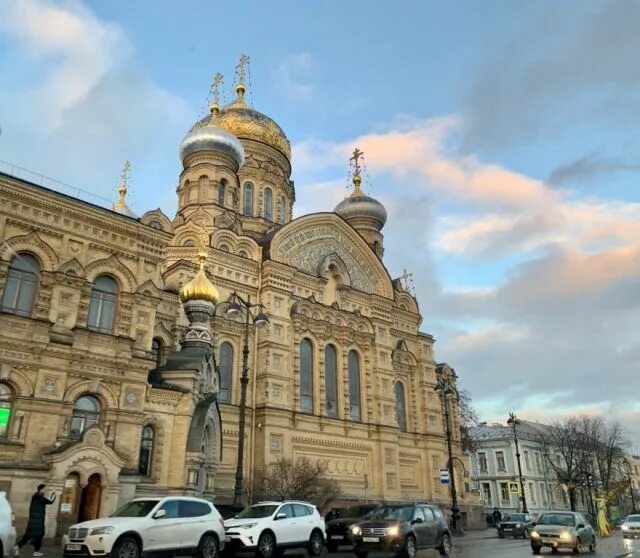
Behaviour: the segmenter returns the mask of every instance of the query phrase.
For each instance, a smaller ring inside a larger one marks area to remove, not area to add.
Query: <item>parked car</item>
[[[293,501],[283,502],[262,502],[249,507],[234,517],[225,521],[226,543],[228,550],[254,551],[260,558],[271,558],[285,549],[294,548],[306,548],[311,556],[319,556],[323,551],[325,540],[325,522],[315,506],[307,502]]]
[[[640,538],[640,514],[634,514],[627,516],[621,526],[623,538],[627,539],[631,539]]]
[[[516,538],[520,537],[525,538],[529,538],[529,534],[535,525],[533,517],[528,514],[522,513],[512,513],[505,516],[499,523],[497,528],[499,538],[503,538],[506,536],[512,536]]]
[[[354,552],[357,558],[367,558],[369,552],[380,552],[393,553],[406,558],[415,558],[417,550],[437,548],[442,556],[449,556],[452,548],[451,536],[448,525],[440,509],[433,505],[418,503],[396,505],[384,504],[369,514],[365,520],[352,526],[351,535],[354,546]]]
[[[530,534],[531,547],[534,554],[538,554],[543,547],[550,547],[554,553],[559,549],[570,549],[577,553],[581,553],[585,548],[594,553],[596,549],[596,535],[593,528],[581,513],[565,511],[549,511],[541,514],[536,523],[535,527]]]
[[[16,543],[15,516],[13,513],[5,492],[0,492],[0,557],[5,558],[10,556]]]
[[[326,522],[326,527],[327,549],[331,552],[335,552],[340,545],[352,544],[351,535],[351,526],[365,519],[367,515],[378,507],[378,504],[361,504],[349,508],[336,511],[337,517]]]
[[[167,497],[163,498],[142,498],[131,501],[109,517],[88,521],[71,526],[67,535],[63,553],[65,558],[90,557],[101,555],[108,555],[112,558],[138,558],[143,554],[161,553],[179,555],[196,555],[200,558],[216,558],[224,546],[225,538],[223,520],[213,504],[204,499],[189,497]]]

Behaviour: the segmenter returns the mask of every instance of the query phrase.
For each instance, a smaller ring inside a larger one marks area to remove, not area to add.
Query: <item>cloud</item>
[[[614,173],[636,171],[640,171],[640,163],[631,162],[621,157],[617,157],[605,156],[597,151],[591,151],[591,152],[570,162],[559,166],[552,170],[547,179],[548,183],[556,185],[562,185],[566,183],[582,183],[596,179],[604,175],[610,175]]]
[[[287,55],[285,58],[274,71],[273,76],[281,91],[289,97],[296,100],[309,100],[315,95],[315,87],[311,81],[315,65],[314,57],[309,52]]]

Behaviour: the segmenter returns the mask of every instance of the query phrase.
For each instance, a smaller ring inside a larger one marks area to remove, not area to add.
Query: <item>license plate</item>
[[[334,535],[330,537],[332,538],[330,539],[335,540],[342,540],[344,537],[340,535]]]
[[[363,537],[363,542],[368,543],[375,543],[379,542],[379,538],[377,537]]]
[[[512,528],[505,528],[502,530],[507,531],[512,531]]]
[[[557,542],[552,539],[542,539],[541,542],[545,544],[555,544],[553,543]]]
[[[67,544],[65,548],[66,550],[71,551],[80,551],[82,548],[83,547],[79,544]]]

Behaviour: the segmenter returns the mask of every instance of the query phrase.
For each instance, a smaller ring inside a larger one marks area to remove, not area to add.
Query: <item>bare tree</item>
[[[289,459],[280,459],[268,465],[257,479],[258,490],[263,498],[270,498],[278,500],[299,500],[308,501],[316,505],[321,512],[325,510],[332,501],[340,497],[341,493],[341,488],[337,481],[326,476],[326,466],[323,462],[317,461],[313,462],[308,457],[300,457],[295,462]]]
[[[604,492],[608,492],[620,482],[624,466],[625,453],[624,449],[628,444],[620,423],[606,423],[601,417],[580,417],[580,428],[584,441],[587,466],[597,479],[599,486]]]

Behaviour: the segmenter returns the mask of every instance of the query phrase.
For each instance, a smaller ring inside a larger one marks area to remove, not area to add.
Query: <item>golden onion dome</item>
[[[190,301],[201,300],[205,300],[216,304],[219,298],[219,293],[216,287],[207,277],[204,269],[204,265],[207,257],[207,253],[202,252],[198,254],[199,264],[199,269],[195,276],[180,290],[180,297],[183,303]]]

